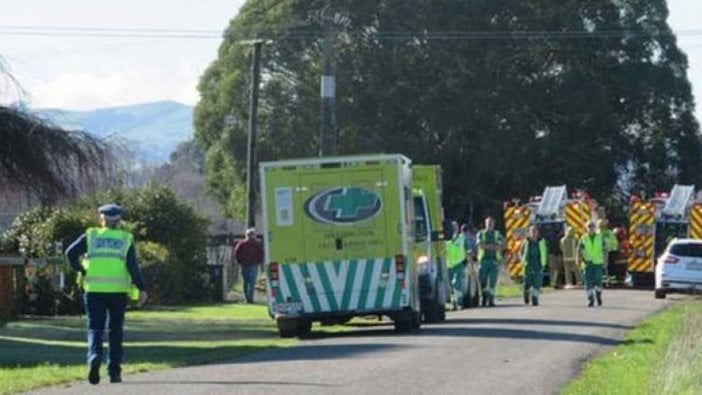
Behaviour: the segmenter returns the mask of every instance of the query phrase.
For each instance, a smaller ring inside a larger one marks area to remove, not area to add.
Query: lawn
[[[125,364],[123,368],[124,374],[228,360],[250,353],[272,348],[289,346],[297,342],[278,338],[274,321],[268,317],[266,307],[259,305],[224,304],[198,307],[153,307],[146,310],[128,312],[125,328]],[[0,323],[0,394],[16,393],[33,388],[85,379],[86,372],[85,357],[85,319],[81,317],[53,317],[49,318],[30,318]]]
[[[627,335],[625,341],[610,352],[586,364],[580,376],[564,388],[563,394],[569,395],[590,394],[697,394],[702,393],[702,302],[698,299],[681,302],[645,320]]]

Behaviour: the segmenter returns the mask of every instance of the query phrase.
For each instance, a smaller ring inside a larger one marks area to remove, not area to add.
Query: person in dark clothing
[[[263,263],[264,253],[261,243],[255,239],[255,229],[248,229],[244,240],[239,241],[236,245],[234,251],[236,261],[241,265],[244,288],[244,292],[247,303],[254,303],[254,298],[255,286],[258,275],[259,266]]]
[[[101,228],[90,228],[67,248],[65,254],[73,270],[81,274],[83,279],[84,301],[88,321],[87,340],[88,345],[87,360],[89,366],[88,381],[92,384],[97,384],[101,381],[99,371],[103,356],[103,336],[107,320],[109,343],[108,372],[111,383],[121,383],[121,366],[123,359],[123,326],[128,297],[133,283],[139,290],[139,305],[143,305],[148,297],[141,273],[137,264],[133,237],[131,233],[118,229],[122,214],[122,208],[111,203],[98,208]]]
[[[524,301],[526,305],[531,301],[532,305],[537,306],[539,303],[539,298],[542,282],[543,268],[546,266],[548,257],[548,250],[546,241],[539,236],[539,232],[537,227],[532,225],[529,229],[529,234],[526,240],[522,243],[521,259],[524,269],[523,291]]]
[[[564,271],[563,255],[560,246],[560,240],[564,234],[564,224],[560,222],[549,222],[541,225],[539,231],[540,235],[546,241],[549,256],[548,257],[549,283],[554,288],[560,288],[559,278],[560,274],[565,272]]]

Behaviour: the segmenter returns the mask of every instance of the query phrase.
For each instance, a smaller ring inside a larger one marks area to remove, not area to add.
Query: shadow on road
[[[317,383],[298,382],[278,381],[227,381],[199,380],[186,380],[164,381],[148,381],[130,380],[122,384],[126,386],[131,385],[202,385],[240,386],[256,386],[260,385],[283,386],[316,387],[322,387],[326,388],[339,387],[340,385]]]
[[[483,318],[449,318],[443,325],[464,324],[494,324],[517,325],[528,325],[551,326],[566,326],[581,327],[585,326],[590,327],[604,327],[620,329],[632,329],[633,326],[609,323],[602,322],[580,321],[557,320],[541,319],[515,319]]]
[[[395,348],[399,351],[415,346],[384,343],[376,343],[374,344],[334,344],[330,345],[314,344],[305,344],[294,347],[261,352],[240,358],[232,362],[233,364],[274,361],[292,361],[315,360],[323,360],[342,359],[357,355],[391,351]],[[364,335],[368,335],[367,331],[363,331]],[[326,336],[329,337],[338,337],[336,336]]]
[[[465,328],[445,326],[430,328],[423,331],[421,335],[440,336],[455,336],[515,340],[559,341],[572,342],[578,342],[612,346],[625,343],[620,340],[602,336],[563,332],[557,332],[533,330],[497,328],[488,327],[470,328]]]

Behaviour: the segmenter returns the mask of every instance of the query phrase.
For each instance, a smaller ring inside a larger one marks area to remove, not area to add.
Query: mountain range
[[[64,128],[84,130],[96,136],[126,143],[127,147],[134,152],[137,160],[157,165],[168,161],[170,155],[180,143],[191,139],[194,133],[193,120],[193,107],[181,103],[170,101],[159,101],[146,103],[97,109],[90,111],[79,111],[56,109],[44,109],[39,111],[43,117]]]

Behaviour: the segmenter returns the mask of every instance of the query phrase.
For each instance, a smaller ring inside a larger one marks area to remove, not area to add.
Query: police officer
[[[501,251],[503,240],[501,235],[498,231],[494,229],[494,219],[488,216],[485,220],[485,229],[481,230],[477,236],[478,256],[478,260],[480,264],[479,276],[483,292],[482,306],[488,306],[492,307],[495,305],[494,301],[496,290],[496,285],[498,274],[498,265],[502,259]]]
[[[87,337],[88,347],[87,359],[89,367],[88,380],[91,384],[98,384],[100,380],[99,372],[102,360],[103,348],[103,336],[107,320],[109,343],[108,373],[112,384],[121,382],[121,367],[123,356],[123,325],[128,296],[133,283],[139,290],[139,305],[143,305],[148,298],[139,268],[137,264],[133,237],[131,233],[118,229],[122,214],[122,208],[114,203],[99,207],[100,228],[90,228],[67,248],[66,255],[71,267],[83,276],[84,299],[88,322]]]
[[[463,298],[463,286],[465,279],[466,257],[467,259],[466,248],[466,242],[464,233],[460,231],[459,226],[457,222],[452,222],[453,231],[453,235],[451,239],[446,241],[447,265],[449,272],[450,282],[452,290],[452,302],[454,311],[462,307],[464,303]]]
[[[533,225],[529,229],[529,235],[522,245],[521,256],[521,260],[524,267],[524,278],[523,283],[524,301],[528,306],[530,299],[533,306],[538,306],[540,292],[543,280],[543,270],[546,266],[549,258],[547,246],[545,240],[539,236],[539,232],[537,227]]]
[[[596,233],[596,224],[592,221],[587,222],[587,233],[582,236],[579,242],[578,251],[578,262],[584,270],[584,276],[585,288],[588,301],[588,307],[593,307],[596,299],[598,306],[602,305],[603,268],[605,256],[605,242],[601,233]]]

